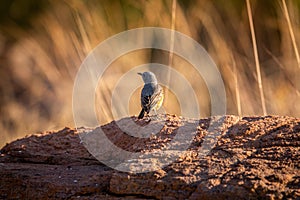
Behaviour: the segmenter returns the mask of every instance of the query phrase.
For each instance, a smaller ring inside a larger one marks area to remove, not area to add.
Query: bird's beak
[[[142,73],[138,72],[137,74],[142,76]]]

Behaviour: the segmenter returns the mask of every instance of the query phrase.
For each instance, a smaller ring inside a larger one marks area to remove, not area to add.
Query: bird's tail
[[[142,109],[138,117],[138,119],[142,119],[144,117],[145,111],[143,108]]]

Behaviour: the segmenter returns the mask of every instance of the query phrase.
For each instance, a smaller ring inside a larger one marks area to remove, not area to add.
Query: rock
[[[10,143],[1,149],[0,164],[0,199],[131,199],[300,199],[300,119],[289,117],[272,116],[258,117],[242,117],[230,116],[216,117],[197,120],[186,119],[172,115],[167,115],[165,122],[159,119],[148,122],[143,120],[137,121],[135,117],[122,119],[94,129],[82,128],[78,129],[64,128],[63,130],[46,132],[29,136]],[[129,162],[116,165],[121,171],[111,168],[98,161],[95,157],[108,161],[123,162],[121,157],[117,159],[121,152],[109,152],[110,156],[97,155],[97,145],[101,144],[100,152],[106,148],[106,144],[98,143],[93,136],[98,137],[101,129],[106,136],[117,148],[138,156],[125,160]],[[93,141],[96,146],[87,150],[85,146]],[[128,134],[132,131],[137,137]]]

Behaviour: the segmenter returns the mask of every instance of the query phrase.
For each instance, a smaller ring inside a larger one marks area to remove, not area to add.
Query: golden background
[[[106,39],[116,34],[129,29],[152,26],[157,27],[172,28],[193,38],[203,46],[216,63],[222,75],[226,89],[227,101],[227,113],[241,116],[271,114],[300,117],[299,91],[300,85],[299,77],[300,69],[298,46],[300,46],[300,0],[249,0],[252,16],[251,18],[247,9],[247,0],[180,0],[176,1],[170,0],[92,0],[88,1],[74,0],[63,1],[9,0],[0,2],[0,50],[1,54],[0,71],[0,146],[17,138],[39,131],[58,129],[67,126],[74,127],[72,112],[72,92],[75,76],[83,60],[93,48]],[[113,119],[109,107],[112,89],[120,77],[134,66],[150,62],[169,64],[169,53],[156,50],[141,50],[124,55],[116,60],[105,73],[102,86],[97,92],[101,94],[101,108],[97,107],[98,114],[101,115],[101,123],[106,123]],[[196,93],[201,111],[201,117],[210,116],[210,102],[206,86],[201,76],[185,61],[174,54],[171,65],[189,80]],[[168,113],[180,114],[179,105],[175,95],[167,91],[167,98],[163,105]],[[131,115],[138,115],[139,109],[139,89],[133,92],[129,109]],[[249,19],[253,20],[257,45],[254,49]],[[261,90],[259,90],[259,77],[257,73],[257,66],[261,74]],[[253,49],[257,51],[259,67],[256,62]],[[265,103],[265,113],[262,107]]]

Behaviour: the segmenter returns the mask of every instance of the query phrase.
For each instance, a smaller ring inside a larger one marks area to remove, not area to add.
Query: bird
[[[156,114],[156,112],[162,105],[164,98],[164,94],[163,89],[158,83],[155,74],[151,72],[147,71],[142,73],[137,74],[141,75],[144,82],[144,86],[141,92],[141,105],[142,109],[139,115],[138,114],[138,119],[142,119],[144,117],[145,113],[148,115],[152,109]]]

